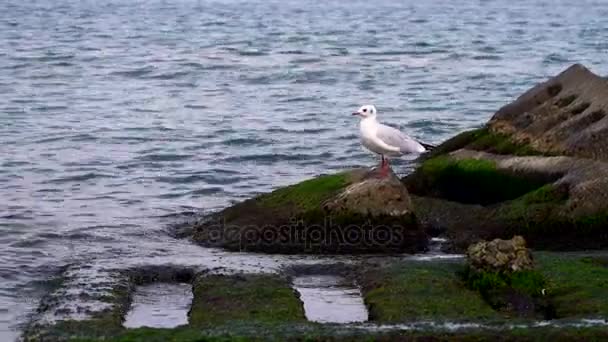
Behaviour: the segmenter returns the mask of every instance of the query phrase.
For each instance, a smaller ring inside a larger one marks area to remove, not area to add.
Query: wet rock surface
[[[412,253],[425,250],[427,245],[427,235],[418,224],[407,189],[392,171],[384,178],[374,169],[356,169],[346,172],[322,176],[274,191],[240,203],[202,219],[188,233],[195,241],[207,246],[217,246],[240,251],[257,251],[271,253]]]
[[[516,234],[522,235],[533,248],[560,250],[602,249],[608,247],[608,235],[605,229],[608,222],[608,165],[605,153],[608,134],[604,133],[606,122],[600,116],[608,105],[608,82],[580,65],[574,65],[559,75],[535,87],[510,104],[499,110],[484,128],[460,134],[442,144],[423,160],[421,166],[403,180],[410,193],[419,220],[428,232],[445,233],[452,242],[450,249],[463,252],[472,242],[497,238],[507,239]]]

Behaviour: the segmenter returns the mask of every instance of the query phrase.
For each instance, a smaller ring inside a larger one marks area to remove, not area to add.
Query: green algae
[[[564,204],[568,198],[568,193],[567,189],[558,187],[552,184],[547,184],[539,188],[502,205],[497,212],[499,218],[507,220],[516,221],[527,231],[538,227],[538,217],[552,217],[548,213]]]
[[[504,155],[526,156],[539,155],[545,155],[547,154],[534,149],[530,144],[515,142],[509,135],[492,132],[486,128],[476,131],[472,140],[466,147],[469,149]]]
[[[467,266],[461,274],[466,285],[469,289],[477,291],[485,298],[492,296],[495,291],[500,291],[508,289],[512,289],[521,294],[532,297],[541,297],[545,291],[547,286],[547,281],[541,272],[534,270],[525,270],[513,272],[502,272],[474,271]]]
[[[364,300],[369,309],[370,319],[377,322],[404,322],[420,320],[451,320],[464,321],[493,319],[499,317],[478,293],[466,289],[456,272],[461,266],[457,263],[441,263],[407,262],[376,270],[372,270],[360,279],[363,289]]]
[[[255,326],[219,327],[213,331],[204,331],[186,328],[170,329],[152,329],[146,328],[130,330],[119,336],[108,339],[68,339],[73,342],[89,342],[102,341],[125,342],[162,342],[169,341],[173,342],[260,341],[408,341],[537,341],[603,341],[608,339],[608,330],[604,327],[545,327],[502,329],[447,331],[428,330],[406,331],[384,331],[350,330],[333,325],[323,326],[319,325],[296,329],[291,325],[269,329],[265,326]]]
[[[271,324],[283,322],[294,322],[305,321],[302,304],[296,294],[287,281],[277,276],[263,275],[237,275],[233,276],[215,275],[201,277],[195,282],[193,291],[194,297],[189,317],[189,323],[193,326],[209,326],[234,321],[250,321]]]
[[[445,155],[449,153],[463,148],[473,150],[504,155],[526,156],[537,155],[548,155],[548,153],[542,152],[532,147],[529,143],[515,142],[512,137],[503,133],[492,132],[488,127],[483,127],[461,133],[441,144],[430,153],[429,158]]]
[[[280,206],[293,205],[302,211],[312,210],[320,206],[322,202],[349,184],[349,175],[346,171],[341,173],[321,176],[276,190],[268,194],[262,195],[257,199],[258,204],[264,207],[276,207]]]
[[[486,205],[514,199],[543,186],[546,182],[521,177],[498,170],[494,161],[475,159],[456,159],[445,156],[440,156],[425,161],[417,171],[414,179],[418,180],[419,185],[414,185],[412,191],[418,195],[429,195],[463,203],[472,203]]]
[[[545,252],[535,254],[539,269],[550,282],[550,289],[548,293],[552,298],[556,311],[557,317],[600,317],[604,318],[608,317],[608,267],[590,261],[592,257],[584,257],[574,254],[565,254]]]

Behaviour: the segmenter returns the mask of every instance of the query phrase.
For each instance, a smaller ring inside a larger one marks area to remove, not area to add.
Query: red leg
[[[383,156],[385,155],[382,155],[381,173],[380,174],[381,177],[386,177],[388,174],[389,168],[389,164],[388,159]]]

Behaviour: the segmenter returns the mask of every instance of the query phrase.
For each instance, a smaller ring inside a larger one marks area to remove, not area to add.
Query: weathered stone
[[[331,212],[352,212],[365,215],[378,216],[384,215],[391,216],[405,216],[413,213],[412,203],[406,188],[395,174],[391,171],[387,177],[366,177],[361,181],[353,184],[347,187],[339,194],[325,203],[324,208]]]
[[[519,236],[515,236],[510,240],[506,240],[496,239],[488,242],[486,241],[479,242],[470,246],[467,251],[467,257],[470,265],[475,271],[482,272],[505,272],[507,273],[526,270],[533,270],[534,264],[531,252],[526,247],[526,243],[523,237]]]
[[[553,154],[561,154],[578,157],[608,160],[608,122],[605,118],[608,111],[608,80],[593,73],[579,63],[572,66],[557,76],[529,90],[513,102],[500,109],[489,122],[489,127],[491,131],[510,135],[514,141],[525,143],[540,151]]]

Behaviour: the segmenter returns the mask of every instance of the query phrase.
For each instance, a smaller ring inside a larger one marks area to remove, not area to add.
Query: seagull
[[[371,105],[364,105],[351,115],[361,117],[360,126],[360,132],[361,142],[364,147],[373,152],[381,155],[381,176],[387,176],[389,168],[388,157],[397,156],[405,154],[420,154],[425,152],[433,146],[419,142],[394,128],[380,123],[376,120],[377,112],[375,106]]]

